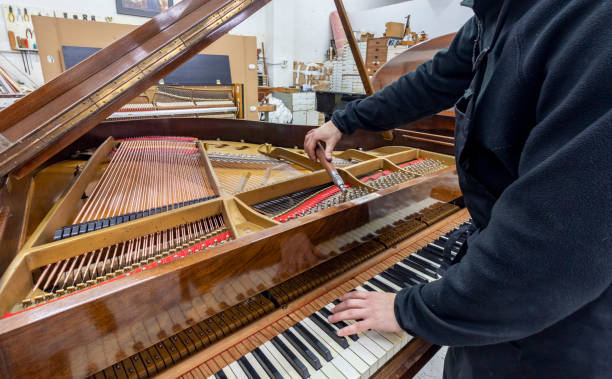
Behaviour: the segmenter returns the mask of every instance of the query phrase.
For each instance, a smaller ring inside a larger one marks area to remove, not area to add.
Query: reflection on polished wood
[[[339,173],[351,190],[351,196],[339,196],[321,165],[307,159],[301,143],[310,128],[226,119],[151,119],[103,122],[106,117],[269,1],[265,0],[185,0],[0,113],[0,131],[7,143],[0,152],[0,173],[4,174],[0,196],[1,265],[8,265],[0,280],[0,377],[138,377],[187,373],[195,362],[211,370],[271,339],[280,327],[261,323],[281,319],[285,326],[295,322],[298,312],[321,305],[324,296],[336,296],[383,265],[414,251],[410,248],[393,249],[394,244],[421,244],[461,221],[450,214],[459,210],[453,203],[461,196],[452,155],[452,139],[424,137],[412,130],[401,130],[390,143],[379,135],[359,132],[342,140],[333,158]],[[131,152],[153,145],[129,146],[125,139],[141,137],[139,141],[189,139],[188,154],[174,154],[175,147],[155,148],[157,158],[136,154],[138,161],[119,159],[121,170],[112,161],[124,147]],[[401,356],[418,363],[427,354],[427,344],[412,342]],[[239,350],[226,349],[238,337],[245,341]],[[204,355],[214,351],[221,353],[209,363]],[[152,175],[132,175],[137,167]]]

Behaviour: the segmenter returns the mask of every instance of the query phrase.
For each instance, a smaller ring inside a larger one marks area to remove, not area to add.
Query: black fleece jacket
[[[528,0],[514,1],[476,0],[463,3],[474,8],[475,16],[463,26],[449,48],[373,96],[349,104],[345,110],[334,113],[333,122],[344,134],[360,129],[375,131],[387,130],[450,107],[457,102],[456,156],[461,188],[478,231],[468,240],[467,252],[461,261],[449,268],[442,280],[405,289],[396,296],[395,314],[403,328],[433,343],[452,346],[446,358],[445,376],[467,378],[493,377],[498,378],[612,378],[612,26],[612,1],[591,0]]]

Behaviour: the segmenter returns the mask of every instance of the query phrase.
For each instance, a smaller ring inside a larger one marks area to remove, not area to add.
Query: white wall
[[[349,13],[353,29],[371,32],[381,36],[385,31],[385,22],[397,22],[404,23],[406,15],[411,15],[410,24],[412,31],[417,32],[424,30],[431,38],[450,33],[455,32],[473,15],[473,11],[467,7],[461,6],[459,0],[412,0],[367,10],[363,10]]]
[[[328,17],[335,9],[334,0],[274,0],[232,30],[232,34],[257,36],[259,41],[265,42],[266,58],[272,86],[292,85],[293,61],[310,62],[320,62],[324,60],[332,35]],[[424,30],[432,37],[455,31],[471,16],[471,9],[459,6],[460,0],[343,0],[354,30],[370,31],[382,35],[387,21],[403,22],[406,15],[411,14],[411,25],[414,31]],[[113,22],[139,25],[146,22],[148,18],[116,14],[115,0],[0,0],[0,4],[6,3],[16,5],[38,7],[57,10],[59,15],[65,11],[113,17]],[[4,19],[0,17],[0,63],[21,80],[30,83],[23,75],[17,75],[17,68],[23,70],[23,64],[19,53],[8,52],[10,48],[5,31]],[[29,57],[35,68],[30,76],[31,81],[40,86],[43,82],[37,53]],[[283,69],[280,65],[284,59],[288,61],[288,67]],[[7,65],[7,59],[14,65]]]

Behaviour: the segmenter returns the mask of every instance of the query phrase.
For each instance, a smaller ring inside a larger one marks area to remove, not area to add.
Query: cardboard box
[[[403,23],[392,22],[388,22],[387,24],[386,22],[386,30],[385,35],[386,37],[403,39],[404,37],[405,28]]]

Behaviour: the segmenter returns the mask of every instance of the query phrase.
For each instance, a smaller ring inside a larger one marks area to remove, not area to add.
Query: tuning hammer
[[[328,161],[325,155],[325,149],[319,140],[315,149],[315,153],[318,159],[322,165],[331,177],[334,184],[343,192],[347,192],[347,187],[344,182],[342,178],[331,162]]]

